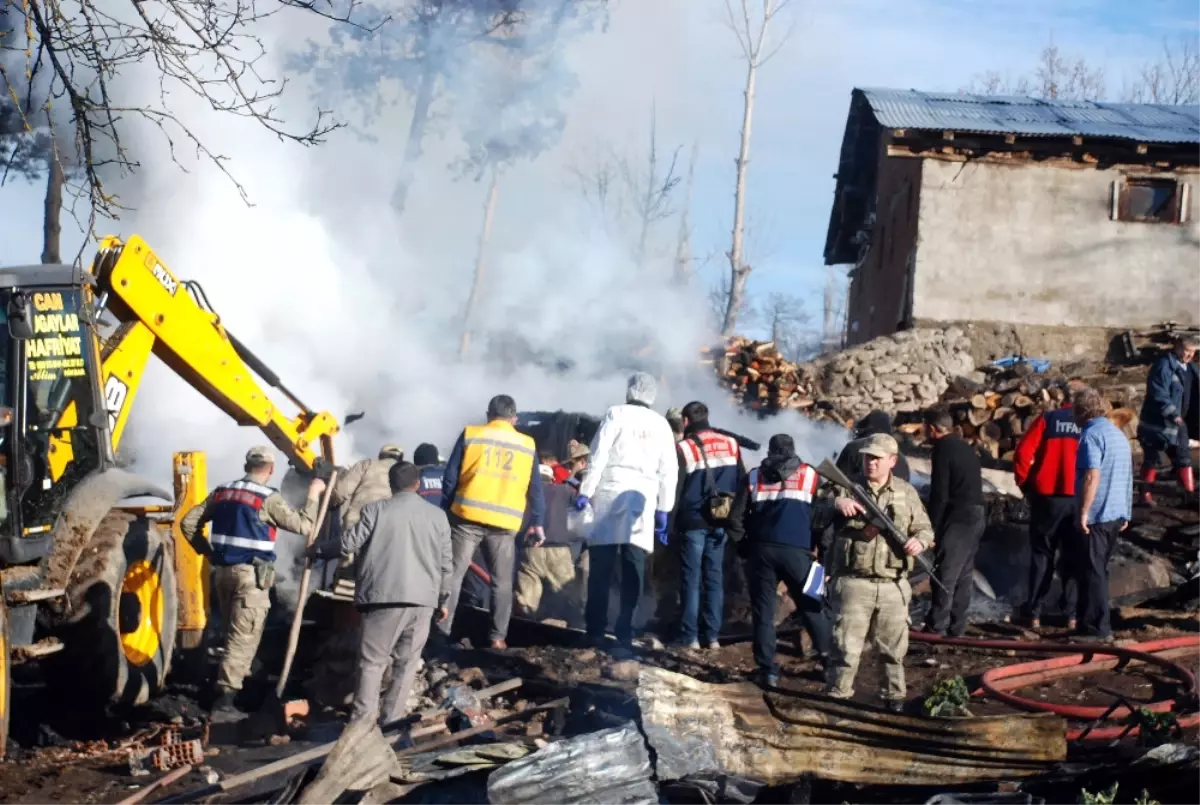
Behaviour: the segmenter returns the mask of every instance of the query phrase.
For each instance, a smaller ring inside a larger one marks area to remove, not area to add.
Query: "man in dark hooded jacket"
[[[1192,465],[1188,431],[1185,417],[1190,401],[1193,372],[1192,361],[1200,344],[1200,339],[1186,334],[1176,340],[1173,350],[1159,358],[1152,367],[1148,379],[1146,396],[1141,410],[1137,432],[1137,438],[1143,450],[1141,477],[1143,488],[1141,499],[1142,505],[1155,506],[1152,488],[1157,479],[1159,465],[1164,453],[1170,460],[1182,488],[1190,497],[1196,494],[1195,474]]]
[[[803,463],[796,453],[792,436],[778,433],[770,439],[767,456],[760,466],[750,471],[736,494],[728,528],[730,537],[745,545],[748,557],[747,576],[751,594],[754,631],[754,656],[758,669],[760,685],[777,687],[775,612],[778,580],[784,581],[821,662],[825,666],[832,646],[831,622],[822,604],[820,584],[809,577],[813,567],[812,503],[819,481],[816,471]]]
[[[862,473],[862,465],[859,450],[863,447],[870,436],[881,433],[895,436],[892,426],[892,418],[884,411],[876,410],[870,412],[856,423],[854,440],[847,444],[837,458],[837,466],[844,475],[850,476]],[[894,476],[910,482],[910,468],[902,452],[897,458],[897,462],[892,472]]]

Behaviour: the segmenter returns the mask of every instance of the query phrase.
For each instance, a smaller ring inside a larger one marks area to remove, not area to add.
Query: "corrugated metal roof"
[[[1016,134],[1028,136],[1078,136],[1120,139],[1146,143],[1200,144],[1200,105],[1175,106],[1151,104],[1103,103],[1087,101],[1042,100],[1024,97],[967,95],[888,89],[861,89],[878,121],[883,127],[939,131],[947,130],[994,134]]]

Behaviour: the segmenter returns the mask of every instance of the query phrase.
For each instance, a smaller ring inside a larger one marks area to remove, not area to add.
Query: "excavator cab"
[[[0,267],[0,591],[0,758],[7,737],[10,662],[38,657],[50,688],[82,705],[131,705],[144,703],[164,687],[178,635],[182,647],[196,647],[204,628],[207,599],[205,561],[181,535],[178,522],[183,512],[203,500],[207,491],[203,453],[174,452],[174,493],[119,467],[116,453],[149,358],[153,355],[240,426],[256,428],[300,471],[328,472],[333,463],[332,440],[340,426],[330,413],[307,408],[258,357],[228,331],[197,283],[180,281],[139,236],[126,239],[103,238],[90,268],[56,265]],[[135,505],[136,498],[157,498],[162,504]]]
[[[6,565],[28,562],[45,556],[49,552],[50,534],[68,492],[86,476],[113,463],[106,432],[95,337],[86,325],[89,313],[79,272],[69,266],[35,266],[4,269],[0,274],[0,384],[0,406],[9,410],[10,423],[0,430],[0,468],[3,472],[4,516],[0,529],[0,562]]]

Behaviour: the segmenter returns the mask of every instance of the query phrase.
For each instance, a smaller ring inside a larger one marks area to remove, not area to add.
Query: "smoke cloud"
[[[587,144],[644,137],[653,86],[643,87],[642,98],[624,99],[643,64],[611,72],[631,43],[652,35],[644,25],[669,27],[670,15],[659,11],[635,20],[633,4],[617,4],[608,32],[598,29],[565,42],[563,56],[576,75],[578,90],[563,102],[565,125],[559,142],[533,160],[516,160],[503,171],[471,356],[457,360],[458,341],[483,215],[486,183],[463,179],[451,167],[464,153],[458,119],[480,120],[462,93],[426,140],[402,218],[391,205],[411,109],[407,103],[383,107],[370,127],[336,131],[323,146],[307,149],[283,143],[252,122],[212,114],[180,95],[176,112],[196,122],[196,134],[223,156],[254,204],[247,208],[227,178],[203,162],[175,167],[154,130],[135,131],[144,169],[122,188],[122,200],[137,210],[119,224],[122,234],[141,234],[179,278],[199,281],[225,326],[259,355],[308,406],[343,416],[364,409],[366,418],[345,428],[335,444],[339,464],[374,455],[382,442],[399,442],[409,454],[422,441],[434,442],[445,455],[464,425],[481,421],[490,396],[509,393],[523,410],[576,410],[600,416],[608,405],[623,402],[627,376],[634,369],[647,369],[660,378],[659,411],[697,399],[708,402],[714,423],[763,442],[774,432],[791,432],[803,456],[815,463],[844,444],[844,433],[794,415],[762,421],[739,413],[699,360],[701,348],[715,341],[703,287],[673,285],[668,258],[634,266],[627,243],[609,234],[573,185],[569,169]],[[241,430],[165,367],[153,361],[126,431],[139,473],[166,481],[173,449],[207,450],[212,484],[238,476],[245,449],[265,439],[257,430]],[[267,45],[278,74],[299,41],[328,41],[327,25],[311,17],[283,14],[270,18]],[[681,142],[709,134],[693,128],[704,112],[671,96],[657,106],[662,141]],[[292,78],[281,113],[303,125],[314,108],[303,76]],[[490,86],[496,76],[472,78],[468,62],[444,66],[458,85]],[[677,222],[662,226],[663,255],[672,251]],[[736,107],[719,129],[725,142],[736,134]],[[158,91],[149,74],[125,92]],[[637,111],[635,123],[611,113],[615,105]]]

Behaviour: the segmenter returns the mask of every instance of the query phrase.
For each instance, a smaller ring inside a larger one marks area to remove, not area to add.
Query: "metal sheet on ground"
[[[1058,717],[1019,715],[981,718],[939,719],[898,715],[862,705],[806,694],[766,694],[751,684],[709,684],[661,669],[646,667],[639,678],[638,699],[647,736],[658,757],[673,760],[665,769],[660,763],[659,777],[716,772],[759,778],[774,786],[795,782],[806,772],[829,780],[865,784],[946,785],[1027,777],[1048,771],[1066,758],[1065,721]],[[717,768],[703,768],[714,757]]]

